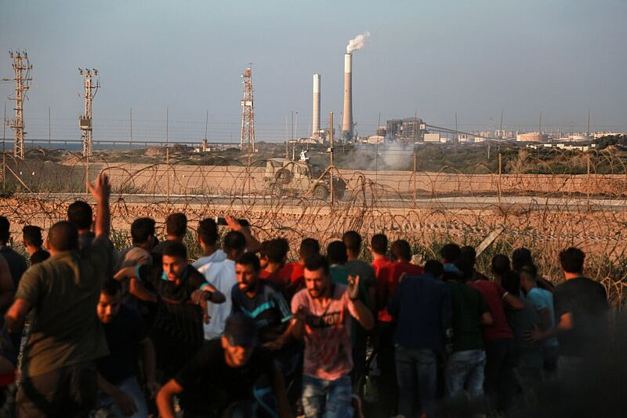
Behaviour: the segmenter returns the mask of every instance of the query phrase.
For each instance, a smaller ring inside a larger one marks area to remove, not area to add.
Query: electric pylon
[[[79,117],[79,126],[81,130],[81,137],[83,145],[83,156],[86,157],[91,156],[93,147],[93,142],[92,135],[93,131],[92,126],[92,102],[100,86],[99,79],[94,80],[93,78],[98,76],[98,70],[94,69],[83,69],[79,68],[79,74],[84,77],[84,93],[83,97],[85,101],[85,110],[83,115]]]
[[[250,65],[242,75],[244,87],[243,92],[243,98],[241,102],[242,108],[242,118],[241,137],[240,150],[248,150],[249,154],[255,152],[255,140],[254,117],[253,86],[252,88],[252,69]]]
[[[15,158],[24,159],[24,135],[26,134],[23,113],[23,104],[24,100],[28,100],[27,93],[30,87],[30,82],[33,80],[30,76],[30,70],[33,68],[29,61],[26,51],[18,52],[9,51],[10,58],[13,59],[13,67],[15,74],[14,79],[3,79],[3,81],[15,81],[16,85],[14,97],[8,98],[15,101],[15,118],[5,122],[7,126],[14,130],[14,154]]]

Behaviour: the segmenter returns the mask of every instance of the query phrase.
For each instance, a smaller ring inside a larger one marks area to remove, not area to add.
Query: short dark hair
[[[347,252],[346,246],[343,241],[336,240],[330,243],[327,247],[327,257],[330,264],[339,264],[343,265],[348,261]]]
[[[42,229],[40,227],[33,225],[25,225],[22,230],[24,242],[29,245],[37,247],[41,247],[43,243],[42,233]]]
[[[412,252],[411,251],[411,247],[409,243],[405,240],[397,240],[392,243],[391,250],[393,256],[397,259],[407,262],[411,261]]]
[[[371,241],[371,246],[373,251],[377,254],[384,255],[387,253],[388,243],[388,237],[384,234],[380,233],[372,236]]]
[[[355,254],[359,254],[361,249],[362,239],[361,235],[355,231],[348,231],[343,234],[342,239],[343,243],[345,244],[346,248]]]
[[[585,256],[584,252],[579,249],[575,247],[570,247],[560,252],[559,257],[562,268],[565,272],[572,273],[582,273],[584,264]]]
[[[529,264],[533,264],[533,260],[532,255],[529,249],[523,247],[515,249],[512,253],[512,268],[517,271],[524,265]]]
[[[8,242],[10,235],[10,223],[8,219],[4,216],[0,216],[0,241],[4,242]]]
[[[424,268],[424,272],[431,275],[436,278],[440,278],[444,273],[444,268],[441,262],[440,262],[436,260],[428,260],[425,264]]]
[[[52,248],[57,251],[66,251],[78,249],[78,229],[76,225],[68,221],[61,221],[56,223],[49,229],[48,236],[48,242],[51,247]]]
[[[519,273],[513,270],[508,270],[503,276],[501,280],[501,284],[504,289],[512,295],[517,296],[520,294],[520,278]]]
[[[118,295],[122,292],[122,287],[119,281],[116,280],[111,278],[111,279],[106,280],[102,287],[101,292],[109,296],[114,297]]]
[[[223,247],[224,251],[228,253],[232,251],[236,251],[240,252],[246,250],[246,241],[245,237],[241,232],[235,231],[231,231],[226,234],[223,240]]]
[[[261,268],[260,265],[260,261],[258,257],[253,253],[249,252],[246,252],[237,258],[236,263],[241,265],[248,266],[252,266],[255,272],[259,272]]]
[[[329,275],[329,264],[327,258],[323,256],[318,254],[313,256],[306,259],[304,268],[310,271],[317,271],[322,269],[325,275]]]
[[[207,218],[200,221],[198,227],[197,233],[200,241],[206,245],[215,245],[219,238],[218,228],[216,223],[214,219],[210,218]]]
[[[180,238],[185,236],[187,229],[187,216],[183,213],[173,213],[167,216],[166,223],[166,233]]]
[[[79,230],[83,230],[90,229],[93,221],[93,214],[91,206],[85,201],[78,200],[71,204],[70,204],[67,210],[67,215],[68,221],[75,225]]]
[[[163,248],[163,256],[175,257],[182,258],[187,260],[187,250],[186,246],[182,243],[175,241],[168,240],[164,243]]]
[[[462,257],[466,259],[474,266],[476,262],[476,251],[474,247],[470,246],[464,246],[460,248],[460,257]]]
[[[284,238],[277,238],[265,242],[264,250],[265,254],[268,258],[269,262],[274,263],[282,263],[285,259],[289,251],[289,242]]]
[[[320,245],[317,239],[310,238],[306,238],[301,241],[299,250],[299,254],[302,259],[305,260],[309,258],[320,254]]]
[[[154,236],[155,234],[155,220],[151,218],[147,217],[139,218],[134,220],[131,226],[131,234],[132,240],[134,244],[142,244],[146,243],[151,235]]]
[[[452,243],[448,243],[443,246],[440,251],[440,254],[443,260],[444,260],[448,263],[455,263],[459,259],[461,255],[461,251],[460,247],[456,244]]]
[[[509,258],[505,255],[501,254],[496,254],[492,259],[491,265],[492,273],[501,276],[511,270]]]

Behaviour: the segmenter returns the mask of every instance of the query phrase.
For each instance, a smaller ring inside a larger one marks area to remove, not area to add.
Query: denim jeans
[[[485,373],[486,355],[484,350],[465,350],[453,352],[450,356],[446,366],[445,373],[447,396],[451,400],[462,396],[466,387],[467,395],[472,399],[476,399],[483,396],[483,388]]]
[[[137,413],[131,416],[136,418],[147,417],[148,412],[144,395],[135,376],[132,376],[125,379],[115,386],[133,399],[137,408]],[[121,418],[125,416],[120,410],[111,397],[101,392],[98,395],[97,407],[106,409],[112,412],[117,417]]]
[[[430,349],[414,349],[396,345],[395,353],[397,378],[399,389],[398,414],[408,417],[416,415],[413,406],[417,391],[419,392],[420,406],[423,413],[430,417],[435,417],[435,398],[437,386],[437,369],[435,353]]]
[[[302,398],[305,417],[310,418],[348,418],[353,416],[353,410],[351,406],[352,394],[351,380],[350,376],[345,376],[335,380],[325,380],[306,375],[303,375],[303,394]]]

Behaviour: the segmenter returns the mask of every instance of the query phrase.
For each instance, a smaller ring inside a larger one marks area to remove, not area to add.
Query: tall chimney
[[[321,95],[320,90],[321,78],[320,74],[313,74],[313,118],[312,133],[312,137],[316,138],[319,136],[320,126],[320,107],[321,103],[320,101]]]
[[[346,53],[345,56],[344,85],[344,105],[343,114],[342,135],[344,140],[351,140],[353,136],[353,125],[352,102],[352,53]]]

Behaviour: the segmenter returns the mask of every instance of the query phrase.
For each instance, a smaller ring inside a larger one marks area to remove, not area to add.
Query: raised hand
[[[94,184],[90,183],[87,179],[87,186],[89,190],[96,202],[101,202],[109,199],[111,191],[111,186],[109,181],[109,177],[102,171],[98,176]]]
[[[348,297],[353,300],[358,298],[359,296],[359,285],[360,279],[359,275],[355,276],[356,277],[350,276],[348,278],[348,287],[347,289]]]

